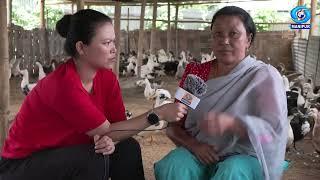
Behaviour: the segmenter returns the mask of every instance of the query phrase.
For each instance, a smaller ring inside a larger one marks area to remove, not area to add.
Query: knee
[[[115,148],[115,152],[111,155],[111,158],[114,164],[114,161],[124,160],[139,163],[139,165],[142,161],[142,158],[140,144],[133,138],[129,138],[127,139],[122,141],[117,144]]]
[[[243,155],[239,155],[237,156],[231,157],[222,162],[218,163],[218,169],[216,173],[215,174],[215,180],[233,179],[239,177],[241,177],[241,179],[252,180],[256,179],[258,180],[263,179],[263,172],[258,160],[256,158],[249,156]]]
[[[155,163],[154,168],[156,176],[158,176],[161,174],[170,174],[176,172],[190,172],[203,165],[201,165],[201,164],[187,149],[179,147],[172,151],[162,159],[159,161]]]

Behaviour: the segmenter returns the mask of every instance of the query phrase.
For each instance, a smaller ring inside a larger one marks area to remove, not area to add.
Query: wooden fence
[[[63,50],[63,46],[64,40],[54,31],[37,29],[29,30],[25,30],[21,27],[17,26],[13,26],[9,28],[9,55],[10,61],[17,57],[22,59],[20,66],[21,69],[27,69],[31,72],[37,60],[43,64],[47,64],[53,59],[61,60],[65,55]]]
[[[63,60],[66,56],[63,49],[64,40],[57,32],[49,30],[44,31],[39,29],[29,30],[25,30],[18,26],[14,26],[9,29],[9,39],[10,59],[17,58],[22,58],[22,62],[20,66],[21,70],[27,68],[31,73],[34,68],[36,60],[44,64],[48,64],[52,58],[58,61]],[[264,60],[266,61],[269,57],[272,65],[280,62],[284,63],[289,69],[293,69],[292,64],[292,56],[291,45],[294,38],[294,33],[289,31],[285,31],[283,32],[265,32],[257,33],[255,41],[251,49],[251,53],[256,55],[258,59]],[[211,53],[211,44],[210,31],[188,30],[178,30],[178,52],[183,50],[191,52],[194,57],[200,58],[200,52]],[[138,39],[139,35],[138,31],[133,31],[129,32],[129,37],[127,32],[121,30],[120,46],[120,52],[126,52],[129,50],[137,50]],[[167,31],[157,31],[156,33],[155,48],[158,50],[162,48],[166,51],[167,41]],[[143,49],[148,50],[150,46],[150,37],[151,33],[147,30],[145,33],[145,37],[143,43]],[[176,38],[176,34],[175,30],[172,30],[172,40],[171,45],[173,53],[176,53]]]

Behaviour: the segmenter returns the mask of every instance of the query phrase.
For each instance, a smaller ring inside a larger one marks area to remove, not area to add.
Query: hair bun
[[[72,15],[70,14],[66,15],[65,15],[57,22],[56,27],[57,32],[63,37],[66,38],[68,33],[71,22]]]

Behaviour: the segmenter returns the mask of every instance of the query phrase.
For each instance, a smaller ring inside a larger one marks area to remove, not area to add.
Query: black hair
[[[243,9],[235,6],[227,6],[217,11],[214,15],[212,19],[211,26],[211,30],[212,30],[215,20],[220,16],[238,16],[241,20],[243,23],[246,30],[247,34],[252,34],[251,44],[253,43],[256,33],[256,27],[254,22],[250,14]]]
[[[76,44],[78,41],[82,41],[85,44],[89,45],[91,41],[95,34],[96,28],[100,25],[104,23],[112,23],[112,19],[106,15],[100,12],[94,10],[88,9],[84,9],[86,10],[81,10],[74,14],[65,15],[58,21],[56,25],[56,29],[59,34],[66,39],[64,46],[64,48],[67,54],[73,57],[77,56]]]

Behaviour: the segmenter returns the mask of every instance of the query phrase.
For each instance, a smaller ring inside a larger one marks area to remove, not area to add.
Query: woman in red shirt
[[[166,105],[127,121],[118,81],[110,69],[116,60],[115,35],[111,18],[99,12],[87,9],[79,11],[73,15],[65,15],[57,24],[56,28],[59,34],[66,39],[65,44],[65,50],[72,58],[42,80],[38,82],[36,87],[31,91],[25,99],[20,110],[17,115],[4,144],[0,166],[0,180],[7,180],[68,180],[72,179],[81,180],[100,180],[109,178],[109,167],[112,180],[134,179],[139,180],[144,178],[140,147],[137,141],[130,137],[138,132],[130,130],[142,130],[155,123],[160,119],[165,119],[170,122],[181,120],[186,112],[186,106],[178,103]],[[115,147],[114,142],[119,142]],[[129,130],[129,131],[116,131],[118,130]]]

